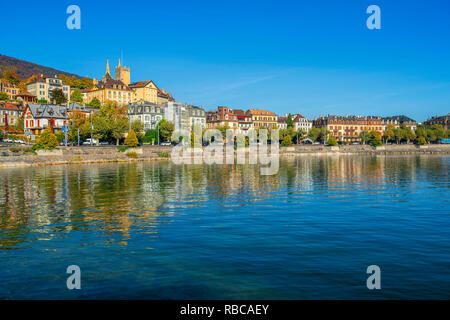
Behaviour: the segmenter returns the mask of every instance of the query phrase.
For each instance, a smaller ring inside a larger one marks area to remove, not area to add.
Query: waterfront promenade
[[[173,146],[144,146],[140,148],[133,149],[129,149],[124,152],[119,152],[117,146],[69,147],[60,147],[52,151],[26,152],[28,146],[12,146],[8,147],[2,146],[0,149],[0,168],[31,166],[88,163],[117,162],[150,161],[170,159]],[[374,147],[367,145],[355,145],[333,146],[335,147],[320,145],[297,145],[289,147],[279,147],[279,153],[280,157],[289,157],[307,155],[327,156],[328,155],[385,155],[418,154],[450,154],[450,145],[441,144],[423,145],[422,146],[410,145],[385,145],[378,147]],[[268,149],[270,152],[270,145]]]

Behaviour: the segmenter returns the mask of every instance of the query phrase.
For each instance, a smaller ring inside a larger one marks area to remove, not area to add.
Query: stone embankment
[[[31,152],[29,146],[0,146],[0,168],[11,167],[49,165],[87,163],[116,162],[145,161],[152,160],[163,160],[170,156],[172,148],[171,146],[145,146],[141,148],[133,149],[129,149],[124,152],[119,152],[117,146],[81,147],[60,147],[52,151],[45,151]],[[393,155],[422,154],[450,154],[450,145],[444,145],[426,145],[422,146],[408,145],[384,145],[376,148],[366,145],[349,145],[332,147],[320,145],[301,145],[289,147],[280,147],[279,152],[280,156],[325,155]]]

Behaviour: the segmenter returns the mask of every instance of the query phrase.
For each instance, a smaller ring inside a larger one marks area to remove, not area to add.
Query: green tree
[[[93,108],[96,108],[100,109],[101,107],[101,103],[99,99],[95,97],[86,105]]]
[[[290,128],[294,128],[294,125],[292,115],[289,113],[287,117],[287,126],[288,130]]]
[[[157,137],[158,131],[155,129],[150,129],[146,131],[144,136],[142,140],[142,141],[146,143],[150,143],[155,144],[153,143],[157,142]]]
[[[56,136],[48,126],[40,135],[41,136],[37,137],[35,145],[33,147],[36,149],[42,149],[49,150],[53,149],[58,146],[58,140]]]
[[[61,132],[63,131],[58,131],[55,133],[56,139],[57,137],[58,143],[59,143],[63,142],[65,137],[64,135],[65,134]]]
[[[9,98],[7,94],[3,92],[0,92],[0,101],[9,101]]]
[[[51,92],[52,98],[55,103],[55,104],[59,105],[63,104],[67,102],[67,99],[65,95],[64,94],[63,90],[59,89],[53,89]]]
[[[290,135],[286,135],[283,139],[281,144],[282,146],[287,147],[292,146],[292,139]]]
[[[119,118],[115,120],[110,124],[111,132],[112,136],[116,139],[116,145],[119,145],[120,138],[124,138],[123,137],[128,128],[128,120],[125,118]]]
[[[419,136],[417,140],[417,144],[420,145],[425,145],[427,143],[424,136]]]
[[[400,143],[404,138],[405,140],[405,132],[399,127],[400,128],[396,128],[392,131],[394,131],[394,137],[397,144],[401,144]]]
[[[362,131],[361,131],[359,135],[359,139],[360,139],[362,144],[366,144],[369,140],[370,136],[368,132],[369,131],[364,130]]]
[[[427,128],[427,133],[428,141],[433,142],[439,141],[441,139],[445,137],[445,132],[442,126],[440,125],[432,125]]]
[[[411,140],[415,139],[415,135],[411,128],[407,127],[403,125],[400,128],[401,131],[402,129],[404,139],[405,139],[408,144],[409,144]]]
[[[128,146],[133,148],[137,146],[139,142],[137,137],[136,134],[132,128],[128,133],[127,137],[125,139],[125,144]]]
[[[132,130],[134,131],[139,141],[142,141],[143,138],[145,133],[144,130],[144,126],[142,122],[138,120],[136,120],[132,122],[131,125]]]
[[[383,138],[386,144],[389,140],[390,142],[394,137],[394,132],[392,127],[388,127],[384,130],[383,134]]]
[[[320,135],[322,131],[321,128],[315,127],[314,127],[308,132],[307,137],[313,141],[313,142],[318,140],[319,136]]]
[[[171,122],[164,119],[162,119],[158,124],[159,128],[160,138],[164,141],[171,141],[172,134],[174,130],[174,124]]]
[[[298,144],[301,141],[307,136],[307,132],[303,129],[299,128],[296,133],[296,141],[294,141]]]
[[[338,144],[335,137],[333,135],[330,135],[329,139],[328,137],[328,145],[332,146],[336,146]]]
[[[70,100],[73,102],[79,103],[79,104],[83,103],[83,96],[80,90],[79,89],[75,89],[71,95]]]
[[[39,104],[48,104],[48,101],[45,99],[41,99],[36,102]]]
[[[369,142],[371,146],[381,146],[382,144],[382,140],[381,133],[377,131],[374,130],[369,133]]]

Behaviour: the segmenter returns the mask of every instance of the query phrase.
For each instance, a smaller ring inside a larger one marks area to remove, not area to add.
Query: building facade
[[[1,102],[0,105],[0,126],[2,127],[6,127],[17,124],[19,119],[21,118],[24,110],[24,107],[20,105],[15,104],[6,102]]]
[[[191,105],[187,105],[184,107],[186,107],[188,114],[188,120],[189,126],[191,130],[193,129],[195,125],[199,126],[203,129],[204,128],[206,128],[206,114],[205,110],[201,107]]]
[[[227,107],[219,106],[217,111],[209,111],[206,113],[206,117],[207,129],[211,129],[219,127],[223,127],[225,126],[233,130],[238,130],[239,126],[237,117],[233,110]]]
[[[251,116],[252,124],[253,124],[253,128],[266,127],[264,128],[278,127],[278,116],[274,113],[266,110],[260,109],[248,109],[247,114]]]
[[[309,120],[304,117],[300,114],[297,114],[293,116],[293,120],[295,131],[297,131],[301,129],[306,132],[308,132],[311,130],[312,126],[312,121]]]
[[[287,129],[287,116],[279,116],[277,120],[277,125],[278,129]]]
[[[168,102],[163,106],[164,114],[164,119],[165,119],[174,123],[174,130],[180,132],[178,131],[185,130],[190,131],[189,118],[189,112],[187,108],[183,105],[179,103],[175,102]]]
[[[396,116],[386,117],[382,118],[383,123],[385,126],[391,126],[395,128],[397,128],[403,125],[413,130],[416,130],[417,126],[417,122],[414,120],[404,115],[398,115],[400,116]]]
[[[313,126],[315,127],[327,129],[338,141],[347,142],[359,142],[360,140],[359,135],[364,131],[368,132],[371,131],[377,131],[382,135],[385,127],[381,118],[382,117],[374,117],[346,116],[328,115],[326,116],[321,116],[313,121]]]
[[[2,79],[0,79],[0,92],[5,93],[8,97],[9,100],[15,100],[20,92],[20,91],[19,87],[9,83]]]
[[[448,130],[450,129],[449,124],[450,117],[450,113],[446,114],[448,115],[439,116],[435,116],[429,119],[424,122],[425,125],[440,125],[445,129],[443,130]]]
[[[109,61],[107,61],[106,70],[105,74],[100,82],[99,82],[94,79],[94,87],[91,89],[82,91],[83,97],[85,100],[82,102],[88,103],[92,101],[92,99],[97,98],[102,105],[108,101],[112,101],[115,102],[119,105],[123,106],[134,102],[134,91],[125,84],[122,80],[118,79],[113,79],[110,73],[109,66]],[[126,80],[128,76],[124,75],[125,71],[116,72],[116,76],[118,74]],[[124,67],[117,67],[122,69]]]
[[[56,76],[54,77],[48,77],[41,75],[32,82],[27,85],[27,90],[30,94],[35,96],[39,100],[44,100],[49,103],[53,103],[52,91],[55,89],[61,89],[68,101],[70,98],[70,94],[71,90],[69,85],[64,83],[63,81]]]
[[[41,134],[43,130],[49,127],[55,132],[61,130],[63,125],[64,126],[68,124],[69,118],[68,110],[67,106],[51,105],[28,104],[23,112],[24,126],[24,130],[30,132],[33,136]]]
[[[238,123],[238,128],[239,132],[244,133],[246,133],[252,126],[251,115],[248,114],[244,111],[240,109],[233,109],[232,111],[236,116]]]
[[[164,108],[156,104],[149,103],[137,104],[139,103],[135,103],[127,105],[127,113],[129,118],[131,122],[137,120],[143,123],[145,130],[155,129],[158,123],[163,119],[164,115]]]

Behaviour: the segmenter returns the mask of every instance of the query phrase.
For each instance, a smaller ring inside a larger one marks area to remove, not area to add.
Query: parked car
[[[83,141],[83,145],[95,145],[99,142],[98,141],[97,139],[92,139],[88,138],[84,143]]]
[[[164,146],[170,146],[171,144],[171,142],[161,142],[161,144],[159,145]]]
[[[105,141],[102,141],[98,144],[103,145],[109,145],[109,142]]]
[[[5,138],[7,139],[3,139],[3,142],[9,143],[13,143],[13,140],[9,138]]]
[[[26,141],[22,140],[16,140],[16,143],[22,144],[26,144]]]
[[[63,142],[62,141],[59,145],[61,146],[65,146],[66,144]],[[68,141],[67,144],[67,146],[71,146],[72,144],[72,143]]]

